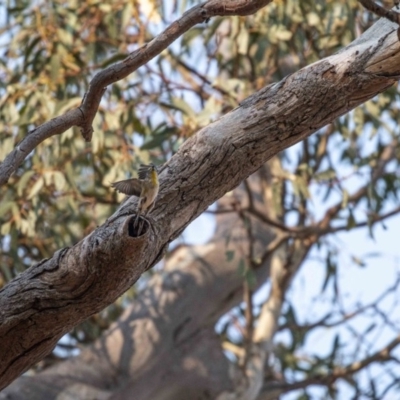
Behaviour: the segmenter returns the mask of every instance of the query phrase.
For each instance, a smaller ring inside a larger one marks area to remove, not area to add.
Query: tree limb
[[[173,23],[151,41],[133,52],[123,61],[112,65],[95,75],[91,81],[88,89],[79,107],[49,121],[31,131],[27,135],[4,160],[0,165],[0,185],[4,185],[28,155],[42,142],[49,137],[60,134],[74,126],[79,126],[85,141],[91,141],[93,131],[92,124],[101,100],[108,86],[126,77],[133,72],[159,54],[184,33],[197,24],[216,16],[243,15],[251,15],[268,4],[273,0],[237,0],[233,1],[221,0],[212,0],[196,6],[184,13],[182,17]]]
[[[267,383],[263,389],[263,394],[261,394],[259,399],[262,400],[273,399],[282,394],[285,393],[312,385],[330,385],[340,378],[344,378],[350,376],[371,364],[375,362],[383,362],[391,360],[391,351],[400,344],[400,336],[397,336],[385,347],[371,355],[359,361],[357,361],[344,367],[340,367],[334,368],[332,372],[328,374],[320,374],[294,383],[278,382]]]
[[[373,13],[378,16],[381,17],[385,18],[395,23],[400,24],[400,14],[392,10],[388,10],[385,8],[377,4],[372,0],[358,0],[365,8]],[[398,1],[397,4],[398,6]]]
[[[367,31],[361,40],[335,55],[315,63],[287,77],[278,83],[267,86],[244,101],[240,106],[188,139],[164,167],[160,175],[160,192],[145,234],[137,239],[131,232],[136,203],[130,199],[109,219],[88,236],[72,247],[58,252],[51,258],[33,266],[13,280],[0,291],[0,338],[4,351],[0,358],[0,380],[2,388],[49,352],[60,337],[81,321],[110,304],[137,280],[143,272],[155,265],[162,256],[169,243],[181,233],[187,225],[218,199],[237,185],[280,151],[302,140],[323,126],[393,85],[400,75],[400,45],[394,27],[383,19],[377,23],[378,35]]]
[[[82,350],[81,354],[51,367],[31,377],[22,376],[0,394],[0,399],[9,397],[15,400],[40,400],[49,396],[60,397],[67,394],[81,398],[92,398],[81,393],[95,393],[94,397],[98,398],[101,392],[104,397],[125,400],[135,393],[135,400],[181,400],[202,398],[199,393],[208,392],[207,398],[214,398],[223,390],[233,389],[233,381],[229,375],[229,363],[222,351],[218,337],[214,332],[216,322],[225,313],[241,301],[243,290],[243,276],[237,273],[239,261],[242,255],[237,249],[237,243],[243,243],[247,247],[248,239],[245,226],[237,215],[229,214],[220,219],[219,226],[225,228],[216,232],[209,244],[194,246],[181,246],[171,252],[161,273],[155,275],[147,281],[146,286],[118,320],[96,342]],[[272,236],[269,227],[255,220],[252,227],[256,235],[252,244],[259,249],[267,245]],[[255,270],[256,289],[267,279],[269,272],[269,261]],[[235,249],[233,258],[228,260],[225,255],[225,250]],[[232,239],[230,244],[225,244],[228,233]],[[190,359],[190,368],[184,367]],[[166,365],[171,366],[167,372]]]

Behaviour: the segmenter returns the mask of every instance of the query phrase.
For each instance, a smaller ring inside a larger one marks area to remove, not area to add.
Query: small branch
[[[400,25],[400,14],[392,10],[388,10],[381,6],[377,4],[372,0],[358,0],[365,8],[377,16],[385,18],[391,21]],[[395,1],[395,4],[398,6],[399,3]]]
[[[250,358],[247,367],[249,382],[249,386],[247,394],[242,397],[244,399],[255,399],[261,386],[256,386],[265,379],[265,366],[268,360],[268,356],[272,350],[272,341],[278,326],[278,322],[288,284],[300,266],[309,251],[310,246],[298,246],[295,251],[296,253],[292,258],[293,262],[288,269],[286,259],[286,249],[282,248],[280,252],[275,255],[271,263],[270,279],[271,283],[271,290],[267,301],[263,304],[259,318],[253,336],[253,344]],[[252,392],[252,397],[248,394]]]
[[[334,125],[332,122],[327,128],[325,133],[322,135],[316,151],[315,160],[315,164],[313,168],[314,172],[318,171],[319,168],[321,164],[327,153],[327,150],[329,139],[335,132]]]
[[[337,226],[338,227],[327,226],[323,228],[319,225],[323,220],[315,226],[309,226],[302,228],[291,227],[280,223],[266,216],[266,215],[255,209],[244,208],[243,211],[247,211],[257,217],[263,222],[286,232],[286,234],[282,234],[270,244],[262,257],[262,261],[260,263],[264,262],[279,245],[285,240],[292,238],[307,238],[315,235],[320,236],[345,231],[349,229],[347,225]],[[351,229],[360,228],[380,222],[385,220],[400,213],[400,206],[381,215],[374,215],[368,220],[356,223]],[[232,213],[238,211],[233,209],[222,209],[214,211],[207,210],[206,213],[215,214]],[[341,208],[337,208],[333,206],[338,213]],[[334,217],[332,216],[330,220]]]
[[[206,21],[215,16],[250,15],[269,4],[272,0],[237,0],[233,1],[221,0],[212,0],[205,3],[199,4],[188,11],[180,18],[173,23],[151,41],[130,54],[125,60],[110,66],[94,76],[80,106],[43,124],[31,132],[11,151],[0,165],[0,185],[4,185],[29,154],[41,143],[46,139],[64,132],[74,126],[79,126],[85,141],[91,141],[93,130],[92,123],[97,112],[101,100],[108,86],[126,77],[159,54],[184,33],[197,24]]]
[[[253,289],[249,280],[249,274],[253,273],[253,267],[255,266],[254,255],[254,240],[251,221],[250,217],[246,215],[243,210],[239,210],[239,215],[242,220],[246,230],[248,238],[248,253],[243,285],[243,299],[246,305],[245,313],[246,325],[244,343],[244,351],[243,368],[246,369],[248,361],[250,357],[254,327],[253,300]],[[253,195],[249,183],[244,179],[244,185],[247,195],[249,204],[254,207]]]
[[[234,354],[234,355],[240,359],[244,358],[244,349],[241,347],[236,345],[231,342],[227,341],[224,341],[222,344],[222,348],[227,351],[229,351]]]
[[[247,276],[245,276],[244,285],[244,301],[246,305],[245,316],[246,320],[246,324],[244,346],[244,351],[243,368],[245,369],[251,354],[250,354],[252,346],[253,341],[254,325],[253,302],[253,291],[248,281]]]
[[[351,229],[364,227],[367,226],[383,221],[391,217],[400,213],[400,207],[397,207],[389,212],[388,212],[381,215],[372,216],[369,220],[361,222],[355,224]],[[335,233],[340,231],[344,231],[349,229],[347,225],[343,226],[335,227],[328,228],[330,229],[325,230],[325,233]]]
[[[363,360],[355,362],[343,368],[339,367],[334,369],[333,374],[336,378],[336,379],[347,375],[356,373],[370,364],[374,362],[381,361],[387,361],[391,359],[391,355],[390,352],[396,347],[400,344],[400,335],[399,335],[387,345],[387,346],[368,357]]]
[[[400,281],[400,275],[399,275],[393,285],[385,289],[379,297],[371,302],[349,313],[343,313],[342,318],[333,322],[327,322],[332,317],[334,313],[330,312],[319,320],[313,323],[309,324],[300,325],[293,323],[286,323],[279,326],[278,331],[282,331],[286,329],[293,331],[310,331],[318,327],[331,328],[339,326],[352,319],[360,315],[368,310],[373,309],[383,301],[386,300],[389,294],[394,293],[399,289]]]
[[[372,170],[371,175],[371,179],[368,185],[362,187],[352,195],[348,198],[348,203],[356,204],[362,198],[367,194],[368,188],[370,185],[374,185],[378,179],[382,176],[388,163],[396,157],[397,140],[393,140],[390,144],[388,144],[382,152],[378,160],[376,168]],[[324,230],[329,230],[329,224],[333,217],[337,215],[342,208],[342,201],[339,201],[333,206],[329,208],[326,212],[324,216],[317,225],[318,228]]]
[[[242,16],[252,15],[262,8],[269,4],[273,0],[229,0],[231,1],[223,0],[211,0],[203,4],[204,9],[207,10],[208,18],[215,16],[231,16],[235,15]]]
[[[253,209],[255,208],[254,203],[252,191],[249,183],[246,178],[246,180],[243,181],[245,190],[247,194],[249,206],[249,210]]]
[[[384,348],[370,356],[360,361],[355,362],[345,367],[334,368],[332,372],[325,375],[319,374],[300,381],[288,384],[287,383],[275,382],[265,385],[262,392],[278,391],[281,394],[307,387],[311,385],[321,385],[328,386],[333,384],[336,380],[350,376],[375,362],[388,361],[392,359],[390,352],[400,344],[400,336],[398,336]]]
[[[269,217],[255,208],[256,207],[249,207],[247,211],[255,216],[263,222],[267,224],[268,225],[272,226],[281,230],[292,234],[295,235],[303,231],[305,229],[301,228],[291,227],[284,224],[276,220]]]
[[[267,248],[261,257],[260,262],[259,260],[258,265],[263,265],[272,254],[275,251],[287,240],[292,236],[285,234],[279,234],[267,247]]]
[[[187,71],[196,76],[204,83],[208,85],[214,89],[218,91],[223,95],[233,98],[235,100],[237,100],[234,96],[219,85],[216,85],[205,76],[199,72],[199,71],[192,67],[183,60],[178,57],[176,57],[171,51],[170,55],[177,64],[179,66],[180,66]]]

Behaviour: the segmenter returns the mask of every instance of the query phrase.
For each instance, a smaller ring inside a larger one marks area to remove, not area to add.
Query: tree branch
[[[1,356],[0,381],[3,387],[50,351],[60,337],[81,321],[110,304],[161,258],[169,243],[209,206],[262,166],[269,159],[284,149],[304,139],[321,127],[393,85],[400,73],[400,44],[393,26],[385,20],[377,22],[379,35],[367,31],[362,40],[335,55],[306,67],[275,84],[267,86],[247,99],[238,107],[187,140],[163,168],[160,174],[160,192],[143,236],[137,238],[131,233],[136,204],[131,198],[109,219],[88,236],[72,247],[58,252],[51,258],[33,266],[13,280],[0,291],[0,340],[5,351]],[[116,73],[111,76],[122,76]]]
[[[216,399],[218,392],[233,388],[233,380],[229,373],[229,362],[222,352],[218,336],[214,332],[216,322],[225,313],[241,301],[243,292],[243,277],[236,272],[242,254],[236,250],[232,260],[226,260],[224,249],[236,249],[239,242],[246,248],[248,240],[245,228],[236,214],[227,214],[221,218],[219,227],[226,226],[223,230],[215,233],[209,244],[194,246],[181,246],[170,253],[162,272],[154,274],[146,283],[145,287],[117,321],[94,343],[83,349],[80,355],[55,365],[32,377],[22,376],[0,394],[15,400],[25,400],[25,393],[29,389],[29,400],[39,400],[48,397],[50,389],[56,398],[65,393],[72,394],[95,390],[110,391],[114,399],[127,399],[135,392],[135,400],[170,400],[198,398],[197,394],[207,392],[209,398]],[[258,233],[252,244],[262,248],[267,245],[272,235],[267,227],[255,220],[253,227]],[[254,271],[257,289],[267,279],[269,272],[269,262]],[[226,245],[227,232],[232,236],[232,242]],[[185,360],[190,360],[191,368],[186,368]],[[166,374],[165,365],[173,365]],[[81,398],[91,398],[87,396],[76,394]],[[187,381],[192,382],[188,389]]]
[[[266,384],[263,389],[263,391],[269,399],[272,392],[276,396],[312,385],[324,385],[328,386],[335,382],[336,380],[350,376],[364,368],[375,362],[380,362],[389,361],[391,358],[391,351],[400,344],[400,336],[398,336],[390,342],[387,346],[362,360],[352,363],[345,367],[335,367],[331,373],[324,375],[320,374],[294,383],[279,383],[275,382]]]
[[[395,23],[400,24],[400,14],[392,10],[388,10],[385,8],[377,4],[372,0],[358,0],[365,8],[373,13],[378,16],[381,17],[385,18]],[[398,1],[396,2],[397,6],[398,6]]]
[[[362,198],[366,195],[369,186],[375,184],[378,179],[384,174],[385,169],[388,164],[396,155],[397,142],[398,141],[394,140],[385,147],[380,156],[377,160],[377,165],[371,172],[371,178],[369,184],[362,187],[350,196],[349,195],[348,203],[357,203]],[[324,230],[328,233],[329,232],[336,232],[335,228],[330,228],[330,223],[333,217],[337,215],[342,208],[342,201],[335,203],[335,205],[330,207],[326,212],[324,216],[316,225],[318,230]]]
[[[159,54],[184,33],[197,24],[206,21],[214,16],[249,15],[254,13],[271,2],[273,0],[237,0],[233,1],[221,0],[212,0],[196,6],[184,13],[182,17],[173,23],[151,41],[133,52],[125,60],[112,65],[95,75],[91,81],[87,92],[83,98],[81,105],[77,108],[68,112],[64,115],[55,118],[43,124],[27,134],[27,135],[4,160],[0,165],[0,185],[4,185],[28,155],[41,143],[46,139],[52,136],[61,134],[73,126],[79,126],[85,141],[91,141],[93,131],[92,124],[101,100],[108,86],[126,77],[133,72]]]

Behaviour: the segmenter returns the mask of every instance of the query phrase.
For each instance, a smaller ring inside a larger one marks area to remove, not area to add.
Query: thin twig
[[[356,204],[367,194],[369,186],[375,184],[378,179],[382,176],[388,163],[396,157],[397,140],[395,139],[384,148],[377,162],[377,166],[373,170],[371,174],[371,178],[369,184],[362,187],[357,191],[353,195],[349,196],[348,203]],[[326,211],[325,215],[316,226],[322,229],[328,229],[328,233],[330,228],[330,223],[333,217],[337,215],[342,208],[342,201],[338,201],[335,205],[331,207]]]
[[[355,362],[345,367],[334,368],[333,371],[328,374],[317,374],[301,381],[288,384],[283,382],[274,382],[264,386],[263,391],[267,392],[275,390],[281,393],[286,393],[295,390],[307,387],[311,385],[320,385],[329,386],[333,384],[336,380],[350,376],[373,363],[387,361],[391,360],[391,351],[400,344],[400,335],[399,335],[387,345],[387,346],[368,357],[360,361]]]
[[[372,0],[358,0],[365,8],[373,13],[378,16],[381,17],[385,18],[391,21],[400,25],[400,14],[395,11],[391,10],[387,10],[387,9],[377,4]]]

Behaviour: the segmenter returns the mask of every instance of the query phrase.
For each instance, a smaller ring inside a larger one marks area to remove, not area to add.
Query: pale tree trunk
[[[111,303],[134,283],[143,272],[155,265],[163,255],[169,243],[181,233],[185,227],[211,204],[235,187],[277,153],[307,137],[321,127],[393,85],[400,75],[400,46],[394,24],[382,20],[355,42],[338,54],[311,65],[287,77],[279,83],[267,86],[243,102],[240,106],[200,131],[188,140],[163,168],[161,175],[161,188],[156,206],[150,217],[150,229],[138,239],[132,235],[132,224],[135,207],[134,201],[129,200],[101,226],[73,247],[61,250],[50,259],[30,268],[12,281],[0,291],[0,340],[2,344],[0,359],[0,387],[4,387],[24,371],[52,350],[59,338],[77,324]],[[204,291],[202,299],[208,296]]]

